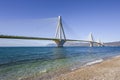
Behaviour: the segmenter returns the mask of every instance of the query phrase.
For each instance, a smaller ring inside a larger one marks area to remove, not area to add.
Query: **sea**
[[[109,59],[116,56],[120,56],[120,47],[65,47],[61,48],[51,47],[0,47],[0,80],[48,80],[52,78],[57,76],[62,75],[69,72],[80,68],[86,66],[103,61],[107,59]]]

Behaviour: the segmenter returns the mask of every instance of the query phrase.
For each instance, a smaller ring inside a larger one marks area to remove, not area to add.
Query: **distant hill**
[[[89,46],[89,44],[87,43],[73,42],[67,42],[63,45],[66,46]],[[56,44],[55,43],[51,43],[46,46],[56,46]]]
[[[120,41],[115,41],[117,42],[111,42],[105,43],[105,46],[120,46]]]
[[[89,46],[89,43],[85,43],[73,42],[67,42],[63,45],[66,46]],[[103,44],[106,46],[120,46],[120,41],[115,41],[117,42],[109,42]],[[48,44],[47,46],[56,46],[56,44],[54,43],[50,43],[52,44]],[[97,45],[96,43],[95,45]]]

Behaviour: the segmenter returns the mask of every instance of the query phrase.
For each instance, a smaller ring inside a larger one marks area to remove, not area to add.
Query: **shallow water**
[[[20,80],[25,79],[30,77],[31,78],[36,78],[39,76],[40,79],[44,79],[44,77],[49,78],[53,76],[61,74],[66,72],[72,70],[79,68],[84,65],[89,63],[90,62],[94,63],[93,61],[99,60],[99,61],[103,59],[108,58],[115,56],[120,55],[120,47],[92,47],[94,48],[86,47],[67,47],[63,48],[45,47],[0,47],[0,80]],[[49,74],[49,77],[48,76]]]

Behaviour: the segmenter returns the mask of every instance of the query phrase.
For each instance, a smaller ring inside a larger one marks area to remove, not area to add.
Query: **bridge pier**
[[[55,42],[57,45],[57,47],[63,47],[63,46],[66,41],[67,40],[55,40]]]
[[[61,16],[58,16],[58,23],[56,31],[55,38],[57,40],[54,40],[57,45],[57,47],[63,47],[64,43],[66,42],[66,38],[65,33],[63,28]]]
[[[105,45],[99,40],[97,44],[98,44],[98,47],[103,47]]]
[[[93,47],[93,43],[94,41],[92,33],[90,33],[89,36],[89,40],[90,42],[89,43],[90,47]]]
[[[105,45],[99,44],[99,47],[103,47]]]
[[[93,47],[93,42],[88,43],[90,44],[90,47]]]
[[[98,44],[98,47],[102,46],[99,42]]]

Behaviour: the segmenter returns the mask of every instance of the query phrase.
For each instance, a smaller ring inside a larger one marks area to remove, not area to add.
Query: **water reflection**
[[[93,47],[89,47],[91,48],[88,48],[87,53],[90,54],[95,54],[95,51]]]
[[[65,48],[54,48],[52,52],[53,52],[53,58],[56,59],[62,59],[66,58],[66,54],[67,52]]]

